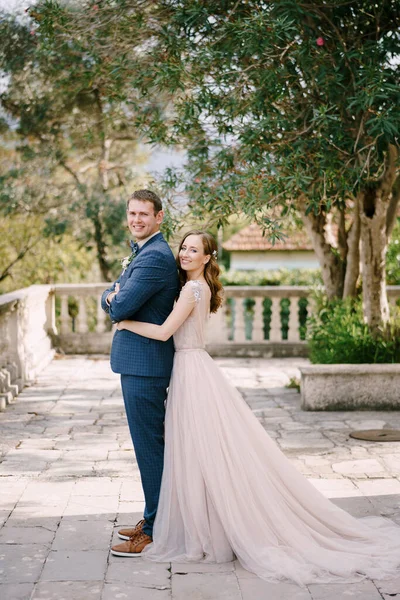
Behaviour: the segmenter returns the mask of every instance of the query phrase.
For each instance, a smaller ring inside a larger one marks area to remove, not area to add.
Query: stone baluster
[[[314,298],[310,296],[308,296],[307,299],[307,317],[311,317],[312,315],[316,313],[316,304]]]
[[[246,338],[245,333],[244,305],[243,298],[235,298],[235,310],[234,329],[233,342],[244,342]]]
[[[56,320],[55,297],[54,291],[51,291],[48,295],[45,308],[46,314],[46,331],[50,334],[57,335]]]
[[[76,324],[77,322],[77,332],[80,333],[87,333],[88,329],[87,319],[87,315],[85,297],[79,297],[78,300],[78,307],[79,311],[77,317]]]
[[[101,296],[97,296],[97,318],[96,329],[96,333],[102,333],[106,331],[106,313],[103,311],[101,303]]]
[[[263,315],[263,297],[255,297],[254,315],[252,331],[252,341],[257,342],[264,342]]]
[[[299,305],[298,307],[299,297],[290,297],[290,307],[289,324],[288,337],[288,341],[292,342],[296,342],[300,341],[299,328]]]
[[[273,342],[278,342],[282,340],[281,323],[281,318],[280,314],[281,310],[280,302],[281,298],[279,297],[272,297],[271,313],[270,334],[269,340]]]
[[[207,343],[220,343],[225,344],[228,340],[228,331],[226,321],[226,305],[224,301],[222,305],[217,312],[210,315],[207,331]]]
[[[60,321],[60,329],[62,334],[66,334],[71,333],[71,320],[68,311],[68,295],[62,295],[61,298]]]

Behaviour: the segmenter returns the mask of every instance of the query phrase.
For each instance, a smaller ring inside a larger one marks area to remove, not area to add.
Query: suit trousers
[[[169,377],[152,377],[128,375],[121,374],[121,384],[127,418],[133,444],[140,473],[145,500],[145,508],[144,515],[145,523],[142,530],[151,537],[158,505],[163,468],[164,454],[164,431],[165,403],[169,381]]]

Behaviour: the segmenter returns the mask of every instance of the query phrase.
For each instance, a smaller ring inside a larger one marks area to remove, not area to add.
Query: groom
[[[111,552],[118,556],[138,556],[146,545],[152,541],[152,531],[158,504],[163,466],[164,448],[164,425],[166,390],[168,386],[172,368],[174,349],[172,337],[166,342],[146,338],[125,330],[115,330],[111,352],[111,367],[114,372],[121,374],[121,384],[128,423],[140,472],[145,501],[144,517],[134,528],[118,531],[119,537],[127,541],[112,548]],[[127,203],[127,218],[129,230],[136,241],[132,246],[132,253],[123,263],[124,269],[119,278],[102,296],[102,306],[114,323],[126,319],[162,324],[172,310],[178,291],[178,277],[175,259],[159,229],[164,217],[160,197],[148,190],[134,191]]]

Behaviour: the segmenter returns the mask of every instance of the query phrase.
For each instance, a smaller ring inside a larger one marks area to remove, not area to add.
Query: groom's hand
[[[115,285],[115,290],[108,295],[106,301],[108,305],[110,305],[112,301],[119,291],[120,289],[120,285],[121,284],[117,283]]]

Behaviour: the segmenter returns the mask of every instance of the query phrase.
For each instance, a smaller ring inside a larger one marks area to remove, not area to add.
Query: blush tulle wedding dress
[[[295,468],[268,435],[236,389],[231,385],[205,350],[205,332],[209,315],[210,291],[207,284],[190,280],[182,290],[187,300],[195,303],[194,310],[174,336],[176,351],[166,410],[164,469],[158,510],[154,528],[153,541],[143,552],[144,558],[161,562],[228,562],[236,556],[244,568],[271,582],[291,580],[299,584],[358,581],[363,578],[382,579],[400,574],[400,527],[384,517],[354,518],[324,497]]]

